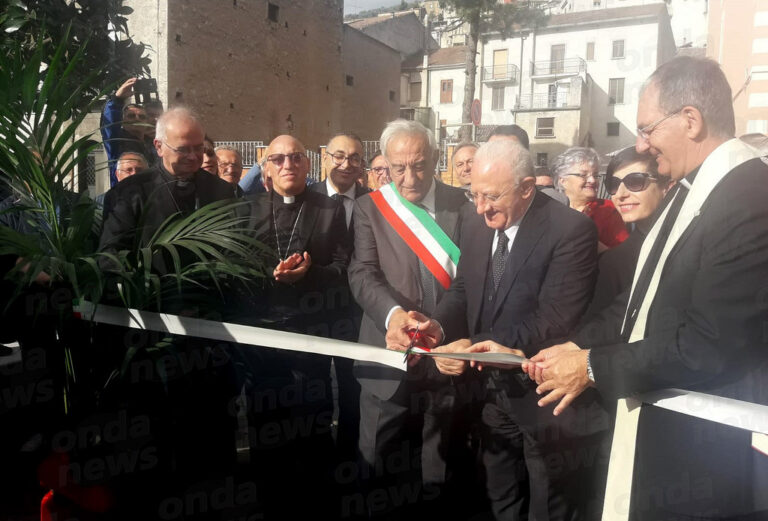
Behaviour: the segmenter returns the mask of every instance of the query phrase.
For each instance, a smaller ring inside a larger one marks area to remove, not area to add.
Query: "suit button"
[[[492,295],[488,297],[489,302],[492,302],[493,301],[493,297]]]

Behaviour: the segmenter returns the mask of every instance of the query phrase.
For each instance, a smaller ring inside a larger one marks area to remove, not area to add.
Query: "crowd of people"
[[[768,476],[768,457],[751,446],[751,432],[644,405],[632,438],[637,443],[627,479],[614,472],[623,400],[648,391],[679,387],[768,406],[766,318],[768,314],[768,167],[754,148],[736,139],[730,89],[716,62],[680,56],[658,68],[640,91],[636,143],[613,154],[602,177],[600,156],[591,148],[573,146],[555,158],[549,168],[534,167],[526,132],[517,125],[499,126],[485,143],[460,143],[449,158],[461,187],[447,186],[436,174],[439,152],[433,133],[415,121],[393,120],[381,131],[380,150],[366,162],[360,138],[349,132],[334,134],[324,150],[326,180],[310,185],[306,147],[292,135],[280,135],[270,142],[263,160],[244,175],[241,152],[230,146],[214,146],[197,117],[187,109],[126,105],[134,80],[128,80],[107,103],[102,119],[113,187],[99,199],[104,215],[99,250],[113,254],[150,238],[169,217],[188,215],[212,202],[241,198],[246,226],[272,252],[264,291],[236,305],[236,322],[407,352],[407,371],[365,361],[233,344],[225,347],[233,369],[225,388],[210,392],[222,409],[241,396],[245,405],[216,425],[214,414],[193,425],[233,441],[243,416],[248,425],[249,475],[258,486],[258,512],[266,518],[397,519],[597,520],[768,519],[768,503],[760,486]],[[452,357],[455,353],[519,354],[523,365],[498,365]],[[227,473],[237,466],[234,443],[226,464],[201,454],[198,468]],[[170,269],[163,257],[152,260],[160,274]],[[414,345],[433,351],[430,357],[410,353]],[[611,199],[597,198],[601,179]],[[190,431],[190,440],[211,441]]]

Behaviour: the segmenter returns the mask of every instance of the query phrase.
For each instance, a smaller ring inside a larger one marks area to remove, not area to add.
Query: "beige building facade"
[[[720,63],[730,84],[734,97],[734,108],[736,120],[736,135],[755,132],[768,134],[768,0],[709,0],[709,35],[707,45],[707,55]]]

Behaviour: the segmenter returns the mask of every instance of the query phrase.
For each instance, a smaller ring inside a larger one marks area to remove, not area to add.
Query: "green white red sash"
[[[446,290],[455,276],[460,254],[460,250],[429,214],[428,212],[403,198],[395,188],[393,182],[370,194],[376,206],[386,220],[435,277]]]

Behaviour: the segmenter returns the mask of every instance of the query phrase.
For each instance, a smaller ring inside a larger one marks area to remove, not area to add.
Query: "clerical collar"
[[[339,194],[352,200],[356,199],[355,198],[355,193],[356,187],[354,183],[347,191],[342,193],[337,191],[331,182],[330,177],[326,178],[326,179],[326,188],[328,196],[331,197],[336,194]]]
[[[295,202],[295,196],[283,196],[283,202],[286,204],[290,204]]]
[[[433,178],[430,188],[422,199],[416,203],[422,206],[428,212],[432,214],[436,214],[435,201],[435,189],[436,183]]]
[[[692,188],[692,185],[702,165],[700,165],[680,180],[680,184],[689,190]]]
[[[279,204],[289,205],[303,201],[306,190],[305,190],[300,193],[292,196],[282,196],[274,191],[270,192],[272,193],[273,200]]]
[[[195,179],[195,173],[184,177],[178,176],[170,172],[166,169],[162,163],[160,163],[159,168],[162,177],[168,182],[172,182],[181,188],[186,187],[190,183],[194,183]]]

